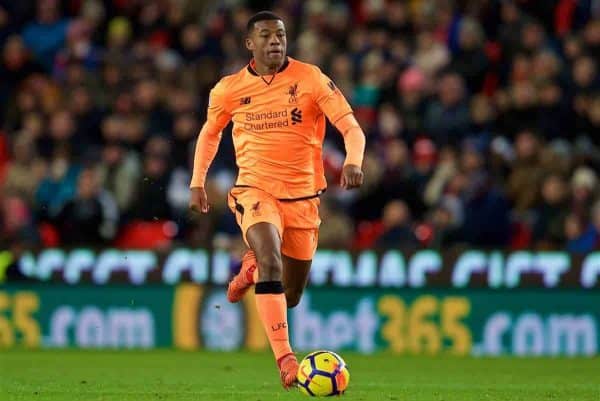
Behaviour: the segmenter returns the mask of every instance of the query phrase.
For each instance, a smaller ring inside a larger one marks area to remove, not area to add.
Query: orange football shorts
[[[318,229],[321,222],[318,209],[320,202],[318,197],[303,200],[287,201],[279,200],[266,192],[256,188],[248,187],[234,187],[230,192],[228,198],[228,205],[231,211],[235,214],[237,222],[242,232],[244,242],[248,245],[246,237],[247,230],[255,224],[263,222],[271,223],[276,227],[282,240],[281,253],[289,257],[300,260],[312,260],[318,244]]]

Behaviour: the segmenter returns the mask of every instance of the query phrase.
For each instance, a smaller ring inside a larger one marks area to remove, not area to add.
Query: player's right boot
[[[284,356],[277,361],[278,366],[280,371],[280,376],[282,384],[285,389],[288,389],[293,386],[297,383],[297,376],[299,368],[299,364],[294,354],[291,353]]]
[[[242,265],[239,272],[231,281],[228,286],[227,297],[230,303],[236,303],[240,301],[248,290],[254,283],[254,279],[253,276],[257,268],[257,263],[255,255],[252,250],[248,250],[244,255],[242,259]]]

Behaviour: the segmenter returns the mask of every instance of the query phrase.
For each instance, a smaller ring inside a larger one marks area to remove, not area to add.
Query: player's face
[[[265,20],[254,23],[254,29],[250,35],[246,43],[247,48],[252,52],[256,62],[271,67],[275,67],[279,66],[283,63],[286,53],[287,42],[286,37],[285,27],[282,21],[278,20]]]

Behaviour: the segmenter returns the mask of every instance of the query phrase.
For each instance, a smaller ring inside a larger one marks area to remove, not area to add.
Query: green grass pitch
[[[0,400],[12,401],[73,400],[93,401],[98,400],[241,400],[245,401],[298,400],[309,399],[296,391],[285,392],[280,386],[272,357],[268,354],[235,353],[182,352],[169,350],[147,351],[16,351],[0,352]],[[484,359],[440,357],[412,357],[378,354],[370,356],[342,353],[351,371],[350,387],[342,400],[454,401],[481,400],[499,401],[509,400],[600,401],[600,358],[583,359],[544,358],[537,359],[511,358]]]

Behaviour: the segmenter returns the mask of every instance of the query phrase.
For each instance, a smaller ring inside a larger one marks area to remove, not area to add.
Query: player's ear
[[[252,40],[248,37],[245,40],[245,44],[247,49],[250,51],[256,50],[255,49],[254,44]]]

